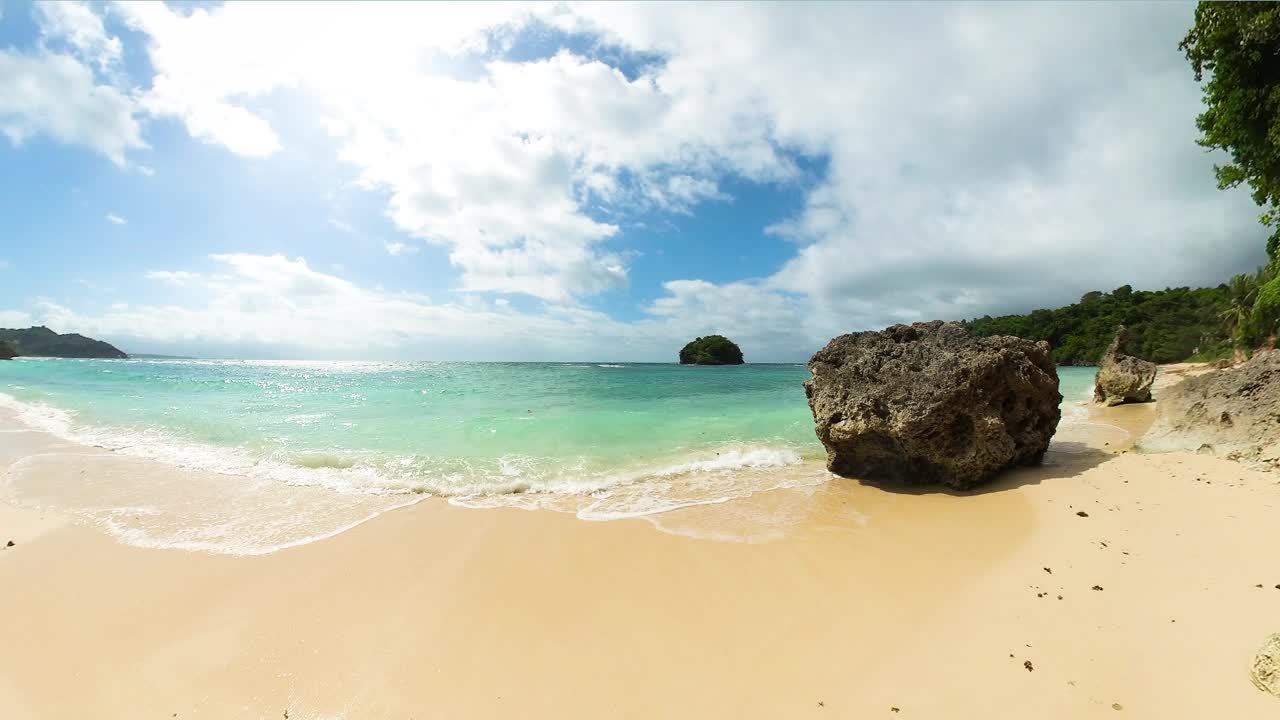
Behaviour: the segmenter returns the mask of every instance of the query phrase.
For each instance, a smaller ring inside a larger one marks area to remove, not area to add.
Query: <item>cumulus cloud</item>
[[[119,225],[123,225],[127,224],[127,220],[124,218],[114,213],[109,212],[103,217],[108,221],[114,224]]]
[[[729,201],[719,182],[729,176],[770,183],[798,181],[797,157],[824,158],[827,171],[808,192],[803,210],[770,226],[771,237],[796,243],[796,256],[757,288],[809,296],[809,309],[863,324],[928,315],[962,315],[1062,301],[1095,286],[1197,282],[1241,268],[1259,255],[1247,197],[1216,193],[1207,157],[1193,143],[1198,91],[1174,46],[1190,19],[1190,7],[1152,4],[1098,5],[663,5],[622,4],[309,7],[256,3],[178,12],[157,3],[120,4],[121,16],[147,36],[155,76],[140,101],[151,113],[180,117],[194,136],[248,156],[270,155],[282,142],[268,117],[272,99],[296,93],[322,109],[316,117],[366,187],[387,194],[389,216],[406,233],[447,247],[465,290],[523,293],[560,303],[627,283],[627,257],[617,224],[602,220],[598,207],[689,213],[706,201]],[[535,21],[586,34],[657,59],[631,77],[605,62],[568,51],[527,61],[487,60],[478,72],[458,73],[456,63],[501,49],[501,39]]]
[[[385,199],[387,216],[407,237],[383,245],[393,255],[429,242],[446,248],[463,292],[528,294],[548,303],[545,313],[514,316],[572,349],[565,332],[589,332],[616,348],[630,336],[645,357],[684,335],[719,331],[756,341],[766,356],[795,359],[839,331],[933,317],[962,317],[1065,303],[1092,289],[1212,283],[1262,260],[1262,233],[1246,193],[1217,192],[1211,170],[1215,157],[1195,146],[1199,91],[1175,46],[1191,20],[1191,6],[1164,4],[541,4],[242,4],[173,9],[158,3],[120,3],[111,10],[142,35],[154,74],[136,94],[146,112],[182,122],[193,137],[247,157],[271,157],[291,139],[275,117],[311,119],[363,188]],[[760,231],[793,253],[781,266],[732,282],[710,282],[673,273],[638,322],[617,323],[578,304],[631,281],[625,219],[639,212],[696,213],[708,203],[733,203],[729,180],[771,185],[803,194],[802,206]],[[88,145],[116,159],[141,142],[125,95],[95,83],[89,65],[111,66],[120,52],[91,11],[41,10],[48,46],[32,56],[0,50],[0,126],[15,142],[35,131]],[[326,274],[326,293],[371,310],[405,312],[406,320],[385,319],[380,342],[418,332],[424,315],[439,323],[435,339],[489,322],[506,329],[512,305],[434,305],[357,288]],[[56,66],[79,84],[64,96],[117,94],[113,122],[55,128],[56,101],[14,103],[6,88],[5,58]],[[288,276],[321,275],[298,261],[225,258],[222,273],[181,279],[214,295],[269,306],[249,277],[259,264]],[[588,40],[529,60],[505,52],[520,30],[550,25]],[[623,68],[599,51],[604,46],[648,60]],[[196,322],[214,309],[189,307]]]
[[[130,149],[146,147],[129,97],[114,87],[97,83],[90,68],[72,56],[42,52],[32,54],[0,49],[0,131],[16,146],[37,135],[47,135],[61,142],[89,147],[121,166],[125,165],[125,154]]]
[[[809,192],[803,211],[770,227],[771,234],[797,243],[797,254],[761,287],[807,295],[809,310],[847,328],[932,317],[957,317],[1064,303],[1091,289],[1214,282],[1261,259],[1261,231],[1245,194],[1216,192],[1210,170],[1215,159],[1194,145],[1199,92],[1175,46],[1191,19],[1189,5],[827,5],[816,7],[753,5],[747,13],[725,6],[675,6],[658,13],[635,5],[591,4],[560,16],[560,22],[602,33],[628,47],[669,57],[653,80],[695,117],[726,116],[750,107],[770,120],[765,127],[745,125],[746,132],[764,131],[773,145],[827,158],[827,175]]]
[[[15,146],[42,134],[64,143],[87,146],[123,167],[127,150],[147,147],[134,114],[135,108],[126,88],[122,89],[116,68],[122,56],[122,41],[107,32],[100,16],[85,3],[73,2],[34,3],[32,10],[39,32],[37,47],[28,53],[10,49],[0,49],[0,130]],[[93,68],[108,79],[99,80]]]
[[[120,61],[122,54],[122,44],[120,40],[106,31],[102,19],[86,3],[64,0],[59,2],[39,2],[32,6],[37,23],[41,29],[42,38],[46,44],[64,42],[76,53],[103,69]]]
[[[729,332],[746,347],[750,360],[796,359],[794,344],[804,340],[805,329],[792,326],[799,308],[778,305],[778,298],[764,296],[747,284],[712,285],[698,281],[668,282],[668,295],[654,304],[643,319],[627,323],[576,305],[552,305],[537,311],[520,311],[502,297],[491,301],[472,295],[455,302],[435,302],[423,295],[362,286],[336,274],[315,269],[304,258],[239,253],[211,255],[208,270],[155,270],[145,274],[159,292],[172,292],[173,299],[149,304],[118,303],[84,311],[49,298],[35,302],[31,308],[0,311],[0,318],[15,318],[107,339],[134,350],[163,349],[218,355],[354,358],[568,360],[577,359],[670,361],[689,338],[714,332]]]

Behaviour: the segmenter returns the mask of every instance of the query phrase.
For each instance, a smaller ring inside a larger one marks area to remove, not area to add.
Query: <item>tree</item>
[[[1202,88],[1206,109],[1197,119],[1201,146],[1227,151],[1232,162],[1214,167],[1219,187],[1225,189],[1247,183],[1252,190],[1252,199],[1263,209],[1260,222],[1274,227],[1280,219],[1280,2],[1201,2],[1197,5],[1194,24],[1180,44]],[[1274,271],[1280,264],[1280,227],[1266,241],[1271,262],[1268,278],[1255,284],[1249,323],[1233,316],[1233,334],[1238,342],[1260,342],[1274,332],[1280,315],[1280,276]],[[1253,333],[1240,334],[1240,329],[1250,326]]]
[[[1198,141],[1203,147],[1225,150],[1231,158],[1231,163],[1214,167],[1219,187],[1225,189],[1249,183],[1254,201],[1264,209],[1261,220],[1268,225],[1275,224],[1280,203],[1280,2],[1200,2],[1196,8],[1194,25],[1179,45],[1192,67],[1197,81],[1202,83],[1206,109],[1195,121],[1203,136]]]
[[[1220,313],[1226,333],[1239,345],[1248,344],[1254,302],[1257,289],[1254,277],[1246,274],[1237,274],[1231,278],[1227,284],[1227,306]]]

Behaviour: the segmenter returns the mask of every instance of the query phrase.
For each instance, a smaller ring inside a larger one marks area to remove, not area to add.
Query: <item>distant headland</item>
[[[67,334],[59,334],[44,326],[36,326],[24,329],[0,329],[0,344],[7,345],[14,355],[36,357],[127,359],[129,355],[108,343],[73,333]]]

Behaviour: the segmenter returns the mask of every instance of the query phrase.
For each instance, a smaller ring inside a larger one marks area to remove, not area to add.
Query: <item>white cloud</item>
[[[64,0],[57,2],[38,2],[31,7],[46,43],[65,41],[74,52],[103,69],[120,61],[122,54],[122,41],[106,32],[101,18],[86,3]]]
[[[97,84],[92,71],[73,56],[47,53],[26,54],[10,50],[0,50],[0,131],[16,146],[36,135],[47,135],[63,143],[84,145],[111,159],[117,165],[124,166],[126,150],[145,147],[139,124],[133,116],[132,102],[124,93],[112,86]]]
[[[351,234],[355,233],[355,229],[351,224],[333,217],[329,217],[327,220],[328,224],[337,229],[343,232]]]
[[[503,297],[489,301],[473,294],[458,302],[436,303],[421,295],[360,286],[337,275],[316,270],[303,259],[277,255],[214,254],[210,271],[157,270],[145,276],[174,293],[174,301],[151,304],[116,303],[85,312],[48,299],[35,303],[33,309],[0,314],[43,323],[62,332],[80,332],[138,349],[161,348],[215,355],[448,359],[626,359],[671,360],[687,339],[715,331],[731,333],[756,360],[777,359],[779,343],[794,342],[800,333],[793,325],[796,309],[777,305],[778,296],[744,284],[716,286],[698,281],[678,281],[667,284],[671,297],[656,304],[649,317],[629,324],[577,306],[548,306],[544,312],[520,312]]]
[[[150,177],[155,175],[155,171],[152,167],[145,165],[137,165],[136,170],[141,174],[145,176]]]
[[[201,277],[195,273],[184,271],[148,271],[145,276],[147,279],[156,280],[168,284],[178,286],[186,285],[198,280]]]
[[[1213,188],[1213,161],[1194,144],[1199,91],[1175,45],[1192,20],[1190,5],[844,5],[664,6],[662,13],[639,5],[588,3],[558,17],[563,24],[596,31],[633,49],[667,55],[653,79],[687,118],[748,117],[725,133],[739,144],[760,133],[771,144],[827,158],[827,172],[808,194],[805,210],[772,226],[773,235],[797,242],[797,255],[758,288],[804,295],[806,320],[824,327],[847,329],[932,317],[955,317],[1062,304],[1093,288],[1212,283],[1261,259],[1261,231],[1245,192],[1222,193]],[[1105,79],[1082,57],[1106,63]],[[714,298],[714,287],[695,289]]]
[[[929,317],[958,317],[1060,304],[1094,288],[1212,283],[1261,259],[1261,232],[1246,194],[1216,191],[1209,156],[1194,145],[1198,90],[1175,46],[1191,20],[1191,6],[1158,4],[1082,5],[671,4],[381,5],[241,3],[174,10],[160,3],[122,3],[111,10],[144,35],[154,74],[136,94],[147,113],[180,120],[192,136],[248,157],[270,157],[290,139],[280,117],[315,123],[364,188],[386,198],[387,215],[409,237],[383,245],[394,256],[430,243],[446,248],[464,291],[527,294],[550,302],[548,338],[585,328],[614,344],[629,336],[647,353],[683,335],[719,331],[747,338],[772,357],[809,351],[837,331]],[[568,305],[627,283],[631,258],[622,228],[637,210],[692,213],[708,202],[735,202],[725,189],[741,178],[803,193],[802,208],[760,230],[794,254],[782,266],[737,282],[671,279],[640,323],[619,324]],[[0,128],[16,143],[37,132],[93,148],[123,165],[126,150],[143,146],[128,92],[97,83],[88,64],[118,66],[119,50],[95,13],[78,5],[37,10],[48,42],[34,55],[0,50]],[[517,30],[535,19],[594,36],[657,60],[627,75],[605,62],[568,51],[527,62],[485,60]],[[156,280],[266,304],[248,286],[252,267],[271,267],[287,276],[319,275],[299,261],[225,258],[226,276],[155,274]],[[476,319],[470,306],[428,305],[358,288],[330,286],[327,292],[383,310],[402,309],[408,320],[387,319],[387,335],[418,332],[420,316]],[[481,320],[505,317],[511,307],[489,304]],[[198,320],[212,310],[187,308]]]
[[[127,220],[124,218],[114,213],[109,212],[103,217],[108,221],[114,224],[119,225],[123,225],[127,224]]]
[[[415,254],[419,251],[419,247],[400,242],[389,242],[384,244],[386,251],[393,256],[410,255]]]
[[[22,328],[29,327],[35,324],[31,315],[25,312],[0,310],[0,328]]]
[[[391,220],[410,235],[446,246],[465,290],[528,294],[559,303],[628,283],[628,260],[617,223],[602,219],[645,207],[686,214],[707,201],[730,201],[720,181],[730,176],[784,184],[803,178],[794,158],[804,154],[826,160],[825,172],[808,191],[804,210],[773,225],[772,236],[796,242],[796,257],[752,288],[808,296],[809,310],[852,325],[931,315],[962,315],[1060,302],[1088,289],[1120,284],[1205,282],[1257,260],[1260,244],[1246,196],[1215,191],[1208,157],[1194,145],[1198,91],[1175,45],[1191,19],[1190,6],[1164,5],[652,5],[608,3],[575,5],[348,5],[238,4],[178,11],[152,3],[118,5],[130,25],[146,34],[155,76],[140,101],[152,113],[180,118],[194,136],[251,157],[272,154],[283,142],[269,120],[274,108],[302,108],[332,139],[365,188],[386,193]],[[528,62],[495,61],[460,71],[463,55],[487,49],[536,17],[661,59],[630,78],[603,62],[567,52]],[[1105,80],[1083,57],[1107,63]]]

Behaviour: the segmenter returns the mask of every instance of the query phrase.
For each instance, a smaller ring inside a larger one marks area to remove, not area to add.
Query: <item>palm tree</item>
[[[1257,275],[1237,274],[1231,278],[1227,285],[1227,308],[1220,313],[1226,333],[1239,344],[1247,341],[1244,335],[1247,331],[1257,289]]]

